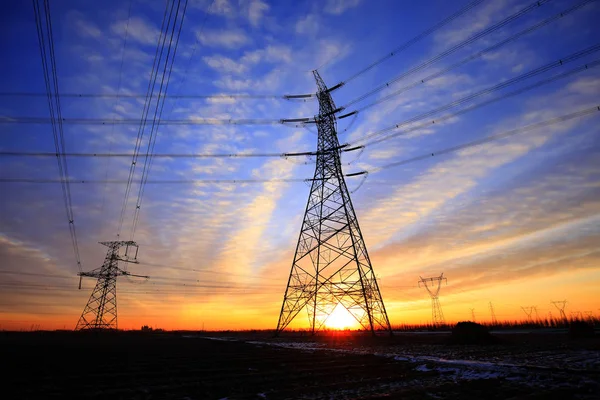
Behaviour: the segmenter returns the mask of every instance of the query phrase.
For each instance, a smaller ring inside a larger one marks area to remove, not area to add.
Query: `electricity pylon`
[[[561,301],[551,301],[552,304],[559,310],[560,316],[564,323],[568,321],[567,315],[566,317],[565,309],[567,302],[568,301],[565,300]]]
[[[138,245],[132,241],[111,241],[99,243],[109,247],[104,263],[101,267],[91,271],[79,273],[80,279],[79,288],[81,288],[81,281],[82,277],[90,277],[97,278],[97,282],[76,326],[75,330],[94,329],[117,329],[117,298],[116,285],[118,276],[126,276],[139,277],[148,279],[148,276],[135,275],[118,267],[118,262],[138,263],[137,259]],[[131,257],[129,252],[133,250],[135,247],[135,254]],[[120,254],[121,247],[125,247],[124,253]]]
[[[489,302],[489,307],[491,314],[492,323],[493,325],[497,325],[497,320],[494,309],[492,302]]]
[[[335,112],[339,111],[332,100],[330,92],[318,72],[313,71],[318,88],[319,113],[315,119],[318,131],[317,161],[306,209],[279,317],[276,334],[284,330],[303,308],[307,310],[311,330],[313,334],[325,326],[328,318],[337,306],[342,306],[353,316],[361,327],[375,334],[375,330],[386,330],[392,333],[388,317],[344,178],[340,160],[341,148],[337,137]]]
[[[535,309],[536,308],[534,306],[526,307],[521,306],[522,310],[523,310],[527,317],[527,322],[531,323],[533,320],[532,315]]]
[[[583,320],[583,315],[581,311],[571,311],[570,316],[571,314],[571,320],[576,320],[578,321]]]
[[[420,288],[422,283],[430,295],[432,302],[432,321],[434,326],[442,325],[445,324],[445,320],[439,300],[439,294],[441,286],[441,281],[446,281],[447,285],[447,278],[443,277],[443,273],[438,277],[432,277],[426,278],[420,277],[420,281],[417,283]],[[427,284],[429,281],[430,285]]]
[[[472,316],[472,322],[476,322],[475,314],[474,312],[474,308],[470,308]]]

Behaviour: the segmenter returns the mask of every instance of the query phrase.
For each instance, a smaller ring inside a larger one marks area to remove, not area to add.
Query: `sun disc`
[[[336,329],[340,330],[354,327],[356,324],[356,320],[348,310],[339,303],[334,309],[327,319],[325,324],[328,328],[332,329]]]

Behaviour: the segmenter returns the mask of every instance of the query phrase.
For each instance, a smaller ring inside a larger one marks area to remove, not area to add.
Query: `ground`
[[[495,332],[496,343],[489,345],[448,345],[449,333],[396,333],[392,338],[386,335],[373,338],[363,333],[331,333],[313,337],[292,332],[275,339],[270,332],[242,332],[199,333],[185,332],[160,333],[120,332],[108,334],[61,332],[0,332],[0,350],[5,372],[5,388],[11,395],[5,398],[35,399],[48,398],[179,399],[376,399],[384,398],[421,399],[596,399],[600,390],[600,337],[571,341],[563,331]]]

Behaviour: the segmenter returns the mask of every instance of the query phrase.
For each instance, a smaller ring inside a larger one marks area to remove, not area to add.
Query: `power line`
[[[396,167],[420,161],[436,156],[448,154],[469,148],[474,147],[540,128],[545,127],[594,114],[600,111],[600,105],[598,105],[567,114],[500,133],[458,145],[434,151],[418,156],[395,162],[357,173],[345,174],[346,177],[369,174],[375,173],[385,169]],[[210,180],[163,180],[149,181],[149,183],[160,184],[178,184],[201,183],[252,183],[275,182],[307,182],[312,179],[253,179],[231,180],[224,179]],[[0,178],[0,182],[7,183],[58,183],[61,181],[50,179]],[[71,183],[86,183],[90,184],[99,183],[104,183],[104,180],[72,180]],[[127,183],[122,180],[112,180],[108,183]]]
[[[164,99],[160,103],[160,95],[157,101],[150,133],[150,137],[148,141],[148,150],[146,154],[138,191],[138,195],[131,228],[130,240],[133,240],[139,219],[139,215],[140,211],[146,184],[153,160],[152,154],[154,151],[157,136],[166,99]],[[171,77],[172,70],[186,13],[188,2],[189,1],[185,0],[183,11],[180,19],[179,26],[172,57],[167,71],[167,66],[169,63],[169,56],[171,52],[172,45],[176,27],[176,21],[181,1],[178,5],[171,31],[171,35],[168,48],[159,89],[159,93],[167,93]],[[165,80],[165,73],[166,75],[166,83]]]
[[[283,158],[316,156],[320,154],[318,151],[304,152],[267,153],[249,153],[244,151],[236,153],[157,153],[152,154],[152,158],[271,158]],[[100,158],[130,158],[134,155],[130,153],[62,153],[67,157]],[[12,151],[0,151],[0,156],[31,157],[56,157],[56,153],[50,152],[34,152]],[[353,147],[355,148],[339,149],[343,152],[354,151],[363,147]],[[144,152],[141,156],[146,156]]]
[[[345,174],[346,177],[369,174],[375,173],[385,169],[396,167],[420,161],[436,156],[453,153],[467,148],[474,147],[540,128],[545,127],[594,114],[600,111],[600,105],[598,105],[571,113],[504,132],[488,136],[484,138],[468,142],[458,145],[438,150],[418,156],[374,168],[370,170],[351,174]],[[253,183],[276,182],[308,182],[312,179],[241,179],[233,180],[229,179],[197,180],[164,180],[148,181],[148,183],[161,184],[179,184],[202,183]],[[59,183],[59,180],[47,179],[0,178],[0,182],[7,183]],[[106,182],[103,180],[72,180],[71,183],[84,183],[93,184]],[[115,183],[122,184],[127,182],[122,180],[112,180],[107,183]]]
[[[285,94],[281,95],[271,94],[253,94],[233,93],[231,94],[215,94],[211,95],[197,94],[189,94],[167,95],[161,96],[161,98],[170,99],[194,99],[217,100],[234,100],[255,99],[272,100],[270,99],[281,100],[306,100],[315,98],[315,94]],[[137,93],[61,93],[60,98],[76,98],[80,99],[87,98],[104,98],[109,99],[113,98],[132,99],[146,98],[146,95]],[[35,92],[0,92],[0,97],[42,97],[46,94]],[[158,98],[156,94],[153,98]]]
[[[390,134],[381,138],[375,139],[364,144],[365,147],[383,142],[404,134],[418,130],[449,119],[488,105],[507,98],[516,96],[528,91],[573,75],[599,66],[600,60],[595,60],[588,63],[562,73],[543,79],[532,84],[479,103],[467,107],[450,114],[438,118],[434,120],[427,121],[395,133]],[[380,135],[384,133],[396,130],[401,126],[407,124],[403,122],[369,134],[351,144],[347,143],[349,145],[355,145],[369,138]],[[440,107],[438,110],[445,109],[448,105]]]
[[[66,157],[61,154],[66,151],[62,119],[58,80],[54,49],[54,43],[49,3],[47,0],[44,1],[44,7],[46,31],[48,42],[48,52],[46,49],[42,19],[42,13],[40,7],[39,0],[33,0],[34,13],[38,38],[44,80],[46,89],[51,124],[62,191],[64,204],[67,217],[69,230],[77,265],[79,272],[83,270],[78,245],[77,235],[75,227],[71,193],[68,178],[69,175]],[[48,68],[48,60],[50,64],[50,68]]]
[[[153,153],[152,158],[267,158],[272,157],[283,158],[304,157],[319,156],[322,152],[316,151],[272,153],[254,153],[241,151],[237,153]],[[96,157],[100,158],[107,157],[114,157],[118,158],[125,157],[132,158],[135,154],[130,153],[61,153],[68,157]],[[12,151],[0,151],[0,156],[31,157],[56,157],[56,153],[48,152],[34,152]],[[332,150],[333,151],[350,152],[363,149],[363,146],[348,147],[348,145],[342,145]],[[147,153],[138,154],[138,156],[145,156]]]
[[[130,167],[124,196],[122,204],[116,236],[119,237],[120,235],[125,216],[134,175],[144,134],[145,123],[146,124],[151,103],[151,96],[153,95],[158,73],[159,64],[162,58],[166,36],[168,32],[168,28],[171,18],[175,0],[172,1],[169,14],[169,2],[166,3],[160,30],[160,34],[158,39],[152,66],[142,113],[142,118],[140,122],[134,148],[134,153]],[[168,14],[168,22],[167,19],[167,12]]]
[[[513,14],[501,21],[475,34],[463,41],[437,55],[425,62],[420,64],[397,76],[391,80],[380,85],[340,107],[341,111],[354,104],[363,100],[382,90],[386,89],[392,84],[408,76],[425,68],[464,47],[496,31],[521,17],[529,12],[542,6],[550,0],[538,0]]]
[[[242,118],[238,119],[230,118],[225,119],[211,118],[175,119],[162,120],[160,125],[175,125],[179,126],[194,125],[281,125],[312,122],[315,118],[302,117],[297,118],[261,119]],[[148,123],[148,119],[121,119],[99,118],[61,118],[59,123],[73,125],[136,125]],[[51,119],[43,117],[21,116],[0,116],[0,124],[45,124],[52,123]],[[291,126],[296,127],[296,125]]]
[[[261,183],[284,182],[288,183],[293,182],[309,182],[313,179],[308,178],[304,179],[300,178],[291,178],[273,179],[269,178],[267,179],[193,179],[171,180],[148,180],[146,184],[173,184],[177,185],[184,184],[197,184],[201,183],[212,184],[238,184]],[[24,183],[53,184],[60,183],[63,181],[57,179],[29,178],[0,178],[0,183]],[[127,180],[116,179],[110,180],[104,180],[70,179],[67,181],[71,184],[128,184]]]
[[[129,34],[129,28],[131,17],[131,13],[133,2],[133,0],[129,0],[128,13],[124,39],[121,53],[121,57],[117,90],[117,95],[115,104],[114,109],[118,107],[120,100],[119,93],[121,89],[122,81],[122,75],[124,62],[125,50]],[[114,129],[115,125],[113,124],[111,127],[111,131],[109,143],[108,152],[111,153],[112,149]],[[104,209],[106,193],[106,184],[103,190],[103,194],[101,206],[101,213],[103,213]],[[109,161],[107,158],[106,164],[105,175],[105,179],[108,179],[109,165]]]
[[[132,294],[151,293],[192,294],[188,291],[183,289],[197,288],[204,289],[220,289],[215,292],[208,292],[204,291],[200,294],[211,295],[219,294],[236,295],[263,295],[274,294],[263,291],[256,292],[257,286],[252,286],[246,287],[218,285],[174,285],[158,285],[168,287],[180,287],[180,290],[173,289],[165,290],[154,288],[150,288],[125,291],[119,289],[119,293],[128,293]],[[6,290],[19,289],[41,291],[55,291],[74,292],[78,289],[74,286],[64,285],[21,284],[23,283],[15,284],[0,283],[0,287]],[[275,289],[275,287],[269,287],[269,289]]]
[[[140,262],[140,265],[143,265],[153,267],[157,267],[176,270],[186,271],[200,273],[221,275],[230,276],[234,276],[250,278],[256,278],[256,275],[241,274],[233,273],[228,271],[226,272],[222,271],[206,270],[190,268],[181,267],[169,265],[160,264],[144,262]],[[279,279],[262,277],[261,280],[281,281]]]
[[[564,17],[579,9],[595,0],[585,0],[554,15],[500,41],[453,64],[424,78],[418,80],[372,102],[357,109],[354,113],[358,113],[389,100],[411,89],[429,82],[475,59],[479,58],[485,54],[497,50],[503,46],[514,41],[519,38],[549,24],[554,21]]]
[[[490,135],[481,139],[476,140],[464,143],[456,146],[450,147],[403,160],[391,163],[369,170],[368,173],[375,173],[382,170],[400,166],[424,160],[436,156],[452,153],[472,147],[479,146],[491,142],[507,138],[519,134],[528,132],[532,130],[557,124],[563,122],[588,116],[600,112],[600,105],[598,105],[560,116],[507,131],[501,133]]]
[[[387,60],[405,50],[411,46],[435,32],[459,17],[463,15],[483,2],[483,0],[475,0],[465,6],[449,16],[435,24],[411,39],[397,47],[381,58],[373,62],[367,66],[341,82],[342,84],[346,84],[361,75],[367,72]]]

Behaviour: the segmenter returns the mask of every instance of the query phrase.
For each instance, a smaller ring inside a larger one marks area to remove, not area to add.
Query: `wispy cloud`
[[[347,10],[358,6],[361,2],[361,0],[327,0],[324,7],[325,12],[330,14],[339,15],[343,13]]]
[[[250,42],[249,37],[241,30],[234,29],[236,30],[208,30],[198,31],[196,34],[199,41],[206,46],[215,47],[221,47],[231,49],[236,49],[241,47]]]

